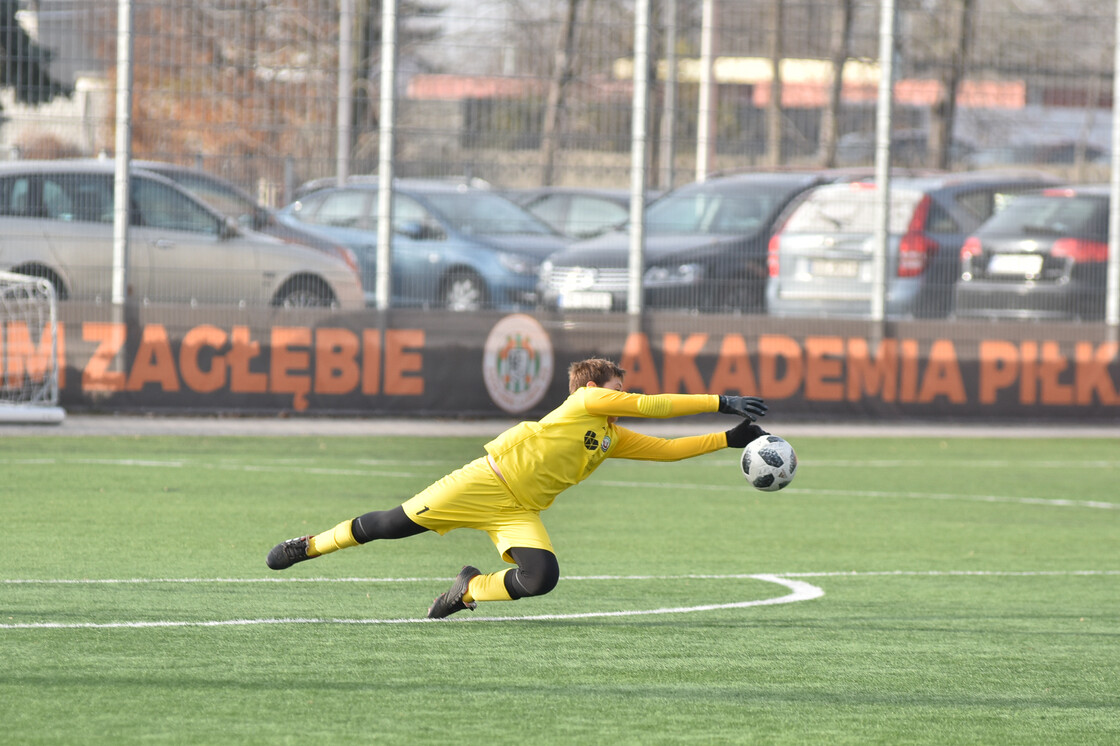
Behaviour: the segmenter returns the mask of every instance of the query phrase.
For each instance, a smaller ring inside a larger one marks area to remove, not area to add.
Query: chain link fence
[[[107,167],[65,176],[47,188],[36,159],[90,158],[113,161],[122,8],[131,13],[131,157],[190,169],[234,185],[256,208],[167,168],[157,183],[168,191],[182,186],[254,233],[270,226],[286,240],[316,244],[339,267],[288,257],[274,270],[299,283],[253,293],[230,280],[238,265],[217,249],[164,268],[133,239],[133,261],[148,262],[143,303],[346,304],[353,300],[338,268],[358,267],[365,304],[377,302],[378,220],[393,216],[387,307],[512,310],[579,315],[644,311],[805,317],[824,328],[835,318],[876,316],[876,295],[884,318],[947,318],[967,330],[997,317],[1102,324],[1108,299],[1108,189],[1059,192],[1059,185],[1108,182],[1112,168],[1115,1],[880,0],[547,0],[398,0],[389,6],[366,0],[140,0],[120,5],[89,0],[1,0],[0,150],[12,161],[0,175],[0,221],[14,220],[7,235],[49,235],[51,247],[70,241],[72,267],[59,267],[58,251],[0,241],[0,265],[56,279],[61,299],[108,300],[108,252],[87,247],[110,236],[81,225],[113,222]],[[143,226],[227,240],[228,228],[153,195],[143,208]],[[889,114],[893,199],[884,219],[870,186],[882,140],[879,114]],[[1043,188],[1051,194],[994,238],[973,235],[1018,194]],[[894,12],[891,110],[879,107],[883,10]],[[624,222],[635,194],[651,201],[637,254]],[[398,182],[393,204],[378,202],[375,175],[387,162]],[[496,197],[513,198],[539,217],[525,218]],[[648,83],[645,107],[635,107],[635,81]],[[873,240],[885,225],[886,248],[876,257]],[[382,90],[386,61],[392,61],[392,92]],[[393,153],[381,152],[391,125]]]

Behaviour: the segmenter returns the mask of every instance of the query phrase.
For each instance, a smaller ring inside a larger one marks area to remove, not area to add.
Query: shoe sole
[[[266,564],[270,569],[279,571],[285,569],[299,562],[313,558],[306,556],[292,560],[284,550],[284,547],[292,540],[288,540],[277,545],[270,551],[266,558]],[[306,541],[310,537],[297,537]]]
[[[468,610],[473,610],[477,608],[477,602],[466,603],[461,600],[469,587],[470,580],[474,577],[481,575],[481,571],[472,566],[464,566],[459,573],[450,589],[436,598],[428,611],[428,619],[441,619],[463,609],[457,609],[442,616],[432,616],[432,612],[441,598],[454,598]]]

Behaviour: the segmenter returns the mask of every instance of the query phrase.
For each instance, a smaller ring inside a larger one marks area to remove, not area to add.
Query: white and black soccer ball
[[[763,491],[775,491],[783,489],[793,481],[797,468],[797,456],[791,445],[779,436],[768,434],[755,439],[744,448],[741,457],[741,467],[743,475],[752,486]]]

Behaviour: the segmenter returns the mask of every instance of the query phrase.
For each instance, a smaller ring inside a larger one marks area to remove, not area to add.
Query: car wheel
[[[445,308],[452,311],[472,311],[479,310],[486,305],[487,295],[485,283],[476,273],[469,271],[464,271],[450,275],[445,281],[443,285],[442,301]]]
[[[8,271],[47,280],[53,286],[57,300],[62,301],[68,299],[68,293],[65,286],[57,274],[48,268],[40,266],[33,266],[31,267],[15,267]]]
[[[745,313],[749,314],[766,313],[766,303],[765,286],[751,280],[740,278],[735,278],[726,290],[712,302],[707,310],[724,313]]]
[[[324,281],[317,277],[309,277],[305,276],[292,278],[277,293],[273,300],[273,305],[285,308],[296,308],[329,307],[335,305],[336,300],[333,293]]]

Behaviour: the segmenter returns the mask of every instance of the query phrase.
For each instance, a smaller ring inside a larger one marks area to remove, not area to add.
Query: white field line
[[[1002,576],[1027,577],[1099,576],[1120,576],[1120,570],[1040,571],[836,571],[747,574],[619,575],[569,576],[567,580],[612,581],[707,579],[720,581],[751,579],[783,585],[791,592],[783,596],[718,604],[648,609],[494,617],[468,616],[454,620],[480,622],[541,621],[693,613],[708,611],[794,603],[822,597],[826,593],[820,587],[792,578],[905,576],[909,577]],[[179,620],[128,621],[100,623],[73,623],[49,622],[0,624],[0,630],[43,629],[100,629],[210,627],[303,624],[377,625],[425,623],[436,621],[423,618],[361,619],[296,617],[292,618],[274,618],[188,621]],[[6,584],[208,583],[308,582],[325,583],[372,583],[437,582],[440,578],[299,578],[265,579],[260,578],[134,579],[9,579],[0,581]]]
[[[387,473],[379,469],[340,469],[314,466],[314,459],[263,459],[254,465],[233,460],[217,461],[198,461],[187,458],[157,460],[151,459],[66,457],[28,457],[24,458],[0,458],[0,464],[54,464],[67,463],[91,465],[154,467],[161,468],[204,468],[230,470],[292,472],[320,468],[324,471],[339,471],[364,475],[382,475]],[[1030,468],[1055,469],[1096,468],[1120,469],[1120,460],[1087,459],[1083,460],[1056,460],[966,459],[949,461],[916,459],[829,459],[819,460],[802,458],[800,462],[801,466],[816,468],[859,468],[863,469],[941,467],[986,469],[1005,468],[1026,469]],[[460,462],[443,459],[403,460],[377,459],[356,459],[353,463],[368,467],[433,467],[456,468]],[[408,472],[406,476],[422,476]]]
[[[871,571],[802,571],[767,573],[697,574],[654,575],[566,575],[562,578],[567,581],[621,581],[736,580],[765,578],[870,577],[896,576],[932,577],[977,576],[1010,577],[1092,576],[1120,575],[1119,570],[996,571],[976,570],[957,570],[918,571],[906,570]],[[19,585],[72,585],[137,584],[202,584],[353,583],[373,584],[418,583],[439,583],[448,581],[446,577],[251,577],[247,578],[128,578],[106,579],[85,578],[71,579],[48,578],[44,579],[0,579],[0,584]]]
[[[991,495],[967,495],[951,493],[941,493],[859,490],[843,490],[789,487],[775,494],[817,496],[891,498],[1021,504],[1054,507],[1074,507],[1109,510],[1120,510],[1120,503],[1046,498]],[[740,492],[746,489],[741,486],[607,480],[597,480],[597,484],[616,487],[650,489],[666,489],[676,491],[731,491]]]
[[[129,459],[51,459],[0,459],[0,464],[40,464],[73,463],[96,465],[206,469],[263,473],[278,472],[295,472],[333,476],[424,478],[432,475],[413,472],[370,469],[344,469],[285,464],[256,464],[195,462],[188,460],[157,461]],[[1120,503],[996,495],[965,495],[950,493],[812,489],[790,487],[783,491],[784,495],[890,498],[1001,503],[1110,510],[1120,510]],[[745,488],[740,484],[709,484],[632,481],[601,479],[595,483],[607,486],[647,489],[667,489],[676,491],[741,492]],[[952,462],[946,466],[972,466],[980,468],[1006,467],[1049,466],[1048,462],[983,461],[979,462]],[[1097,468],[1114,468],[1120,466],[1120,462],[1098,461],[1054,462],[1054,466]],[[903,466],[929,465],[933,462],[867,461],[861,463],[866,468],[895,468]],[[850,465],[856,462],[820,462],[829,467]],[[427,465],[441,462],[399,462],[398,465]],[[801,464],[814,466],[812,461]]]
[[[786,587],[791,592],[780,597],[684,607],[665,607],[653,609],[608,611],[497,617],[467,616],[460,621],[485,622],[560,620],[690,613],[792,603],[814,599],[825,595],[823,590],[804,581],[787,579],[767,574],[737,576],[777,584]],[[284,624],[391,624],[424,623],[435,621],[426,618],[386,619],[292,618],[268,618],[262,619],[207,620],[197,621],[162,620],[97,623],[45,622],[0,624],[0,630],[37,629],[94,629],[240,626]]]

